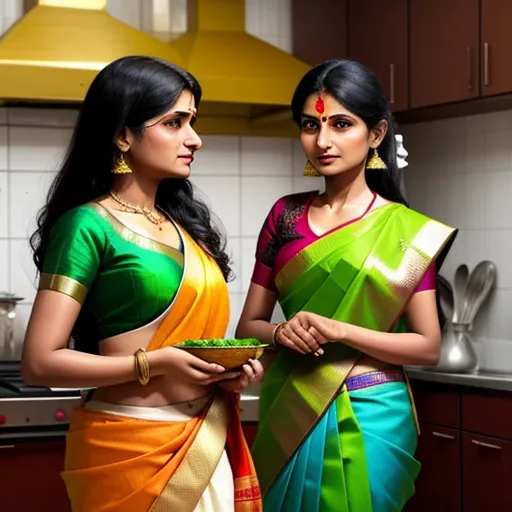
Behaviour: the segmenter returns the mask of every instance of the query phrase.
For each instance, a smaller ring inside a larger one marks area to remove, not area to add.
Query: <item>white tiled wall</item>
[[[0,291],[10,291],[26,298],[17,308],[16,335],[18,341],[22,339],[35,293],[35,272],[27,240],[35,225],[35,217],[38,209],[42,206],[47,189],[67,144],[76,113],[72,111],[43,110],[0,109]]]
[[[21,0],[2,0],[0,3],[0,35],[5,31],[19,18],[22,13],[23,1]]]
[[[440,220],[459,228],[460,232],[442,270],[442,274],[452,281],[455,268],[465,262],[471,269],[480,261],[487,258],[497,265],[497,279],[496,288],[489,301],[480,312],[475,329],[475,336],[479,341],[483,367],[512,369],[512,324],[510,317],[512,310],[512,264],[510,258],[512,245],[512,110],[495,113],[403,126],[404,143],[409,153],[409,166],[405,171],[407,190],[413,207]]]
[[[253,138],[230,136],[204,136],[203,145],[193,165],[193,180],[224,225],[228,235],[229,247],[237,279],[229,285],[232,304],[232,320],[228,334],[233,334],[243,303],[252,271],[256,238],[264,218],[273,202],[281,196],[295,191],[310,190],[319,184],[300,175],[305,161],[297,141],[289,139]],[[22,339],[35,291],[35,275],[27,240],[34,227],[36,213],[44,202],[46,190],[64,153],[77,112],[72,110],[0,109],[0,291],[8,290],[26,298],[18,309],[17,339]],[[246,20],[248,31],[286,50],[290,48],[290,0],[246,0]],[[143,27],[141,0],[119,1],[110,0],[108,4],[109,12],[138,28]],[[0,0],[0,35],[21,13],[21,0]],[[186,3],[182,0],[169,0],[173,17],[181,22],[174,25],[174,30],[184,29],[186,17],[184,11]]]

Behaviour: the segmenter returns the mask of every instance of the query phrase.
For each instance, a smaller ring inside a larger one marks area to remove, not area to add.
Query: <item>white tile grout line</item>
[[[238,167],[239,185],[238,189],[239,203],[239,209],[238,213],[239,223],[239,231],[240,235],[238,243],[239,245],[239,251],[240,263],[238,269],[240,275],[234,277],[241,280],[243,275],[243,269],[242,244],[243,231],[242,200],[242,188],[243,190],[242,181],[242,137],[238,135]]]
[[[7,188],[6,193],[7,215],[6,213],[7,221],[7,233],[8,237],[7,248],[7,258],[8,280],[8,292],[12,293],[12,274],[11,241],[10,234],[11,236],[11,203],[10,196],[11,198],[10,161],[10,150],[11,152],[10,142],[9,109],[7,109],[7,117],[6,121],[7,125],[6,141],[7,165]]]

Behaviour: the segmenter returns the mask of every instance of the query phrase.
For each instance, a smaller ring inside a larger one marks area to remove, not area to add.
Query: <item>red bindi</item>
[[[320,114],[324,113],[325,110],[325,106],[324,101],[322,98],[323,97],[319,97],[316,102],[315,105],[315,110]]]

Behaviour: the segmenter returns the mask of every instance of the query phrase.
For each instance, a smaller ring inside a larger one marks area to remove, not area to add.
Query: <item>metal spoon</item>
[[[454,301],[453,290],[451,285],[449,281],[440,274],[438,276],[439,295],[441,307],[442,311],[447,319],[451,320],[453,318],[454,310]]]
[[[469,270],[466,264],[462,264],[456,269],[454,279],[454,305],[453,322],[457,323],[461,322],[462,312],[464,308],[466,288],[468,279]]]
[[[474,268],[469,278],[465,295],[464,304],[464,308],[461,319],[462,323],[472,324],[478,311],[488,295],[495,281],[496,269],[495,265],[489,261],[482,261]]]

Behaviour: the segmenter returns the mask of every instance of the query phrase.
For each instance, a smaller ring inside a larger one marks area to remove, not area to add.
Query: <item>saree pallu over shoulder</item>
[[[181,235],[184,242],[185,264],[182,282],[175,299],[169,308],[169,312],[160,325],[149,345],[147,350],[153,350],[174,344],[189,339],[198,339],[224,337],[229,321],[229,297],[226,284],[220,269],[216,264],[183,229],[179,229]]]
[[[309,311],[340,321],[384,332],[392,331],[400,318],[409,299],[428,268],[434,259],[443,260],[444,252],[453,240],[456,230],[398,204],[389,204],[375,210],[362,220],[324,237],[302,250],[286,264],[275,278],[280,295],[280,303],[286,318],[290,318],[300,311]],[[267,492],[288,461],[298,449],[343,389],[346,379],[361,354],[342,343],[332,343],[325,346],[325,354],[321,358],[305,357],[287,350],[281,352],[267,373],[260,398],[260,414],[259,433],[253,448],[253,455],[263,494]]]
[[[63,475],[74,512],[159,512],[168,511],[193,512],[212,477],[224,451],[226,450],[234,478],[234,507],[236,512],[258,512],[262,510],[260,490],[251,457],[241,429],[237,396],[219,390],[201,414],[186,421],[173,422],[140,419],[81,408],[74,411],[67,440],[66,466]],[[224,336],[229,320],[229,298],[225,281],[218,266],[191,238],[184,230],[180,229],[185,248],[185,269],[180,287],[147,349],[154,350],[189,339],[216,338]]]

